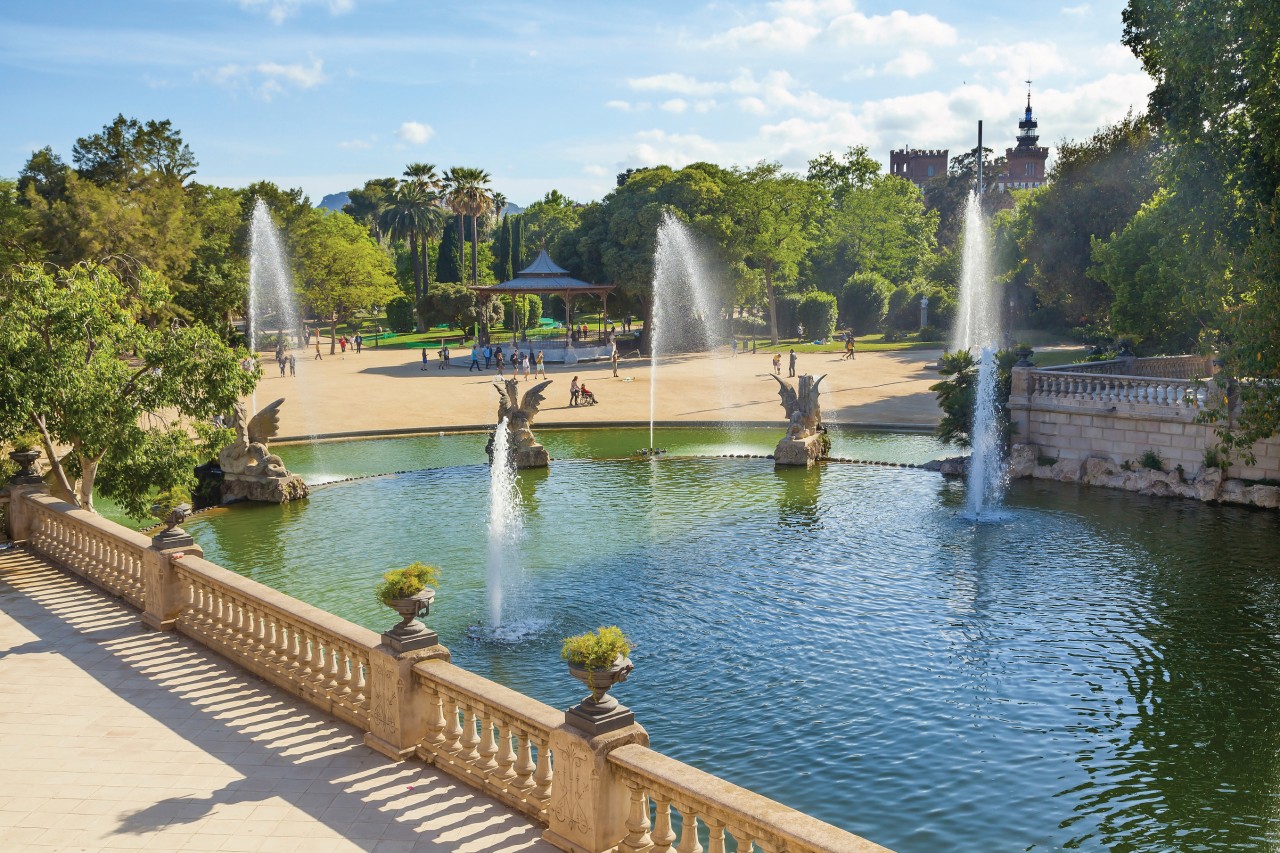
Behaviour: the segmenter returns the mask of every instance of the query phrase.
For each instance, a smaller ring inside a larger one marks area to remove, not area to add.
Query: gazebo
[[[541,338],[547,360],[563,360],[569,363],[585,358],[608,357],[612,342],[606,342],[605,327],[607,320],[607,297],[615,289],[613,285],[591,284],[571,277],[567,271],[555,263],[544,249],[530,265],[516,274],[514,279],[493,286],[473,288],[476,293],[487,296],[555,295],[565,299],[567,332],[563,341],[556,338]],[[598,296],[601,300],[601,320],[594,344],[589,340],[591,335],[580,339],[574,332],[573,297],[583,294]],[[513,331],[517,340],[527,339],[527,329],[517,328]],[[564,348],[563,359],[558,358],[560,347]],[[517,326],[523,318],[516,316]]]

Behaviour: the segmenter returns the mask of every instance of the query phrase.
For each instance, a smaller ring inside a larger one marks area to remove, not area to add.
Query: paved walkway
[[[423,371],[418,350],[365,349],[361,354],[325,355],[323,362],[299,357],[296,377],[280,377],[270,353],[263,355],[264,377],[256,392],[259,406],[283,396],[289,401],[281,409],[281,437],[365,431],[434,428],[495,423],[497,409],[496,370],[481,374],[469,371],[469,349],[454,348],[453,368],[440,371],[433,349],[427,369]],[[798,353],[797,372],[828,376],[822,385],[824,420],[832,424],[904,424],[933,427],[941,415],[929,386],[941,379],[934,368],[941,350],[860,353],[854,361],[844,360],[842,353]],[[786,425],[776,383],[770,378],[772,353],[730,355],[726,352],[675,357],[660,364],[656,394],[659,421],[715,421]],[[548,378],[553,380],[535,425],[589,425],[601,422],[648,422],[650,411],[651,378],[648,359],[633,357],[622,360],[616,379],[608,362],[547,366]],[[569,407],[567,390],[574,375],[583,380],[602,402],[595,407]],[[783,352],[782,375],[788,373],[787,354]]]
[[[101,850],[358,851],[553,851],[529,819],[418,762],[392,763],[362,745],[360,731],[319,714],[181,636],[142,629],[137,612],[21,550],[0,551],[0,843],[0,850],[47,851]]]

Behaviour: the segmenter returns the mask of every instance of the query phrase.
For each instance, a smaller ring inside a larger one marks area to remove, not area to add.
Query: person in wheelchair
[[[584,384],[580,386],[579,393],[579,405],[595,405],[598,401],[595,395]]]

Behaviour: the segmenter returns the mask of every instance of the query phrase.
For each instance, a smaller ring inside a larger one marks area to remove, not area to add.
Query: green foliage
[[[371,238],[365,228],[346,214],[316,209],[294,237],[294,259],[303,302],[319,318],[329,322],[332,329],[338,322],[351,320],[358,311],[385,304],[401,292],[395,283],[389,254]]]
[[[946,335],[944,330],[934,325],[927,325],[919,329],[917,333],[916,340],[923,342],[937,342],[945,340]]]
[[[481,301],[474,290],[465,285],[454,282],[443,282],[437,284],[433,289],[419,304],[419,312],[425,323],[432,325],[446,323],[458,328],[468,329],[474,324],[496,324],[502,321],[502,304],[498,298],[490,297]]]
[[[806,338],[812,340],[820,339],[829,340],[834,334],[838,317],[837,299],[830,294],[816,291],[803,294],[797,304],[796,311],[799,321],[803,327]]]
[[[766,333],[776,330],[777,335],[783,338],[797,338],[799,333],[799,302],[801,297],[797,294],[783,294],[776,297],[776,320],[772,327],[766,327]]]
[[[443,227],[438,256],[436,281],[441,282],[460,282],[464,280],[462,256],[462,245],[459,233],[461,217],[454,217]]]
[[[198,165],[190,149],[169,120],[140,122],[135,119],[126,119],[121,113],[98,134],[78,139],[72,149],[72,158],[80,177],[102,186],[110,184],[135,184],[143,175],[156,174],[182,185],[194,174]]]
[[[520,216],[522,226],[524,230],[522,239],[535,250],[554,246],[561,235],[577,228],[580,220],[579,207],[572,199],[553,189],[540,200],[530,204]]]
[[[867,334],[880,328],[888,306],[886,294],[892,290],[892,286],[888,280],[876,273],[856,273],[848,278],[842,291],[840,305],[843,324],[854,330],[858,334]]]
[[[1160,471],[1164,471],[1164,461],[1157,451],[1153,449],[1148,449],[1142,455],[1138,461],[1141,466],[1151,470]]]
[[[191,492],[183,486],[174,486],[159,491],[151,499],[150,513],[153,518],[163,521],[173,509],[183,504],[191,505]]]
[[[407,296],[401,295],[395,297],[388,302],[386,306],[387,321],[390,329],[398,333],[406,333],[414,330],[414,301]]]
[[[564,639],[561,654],[562,659],[570,663],[588,670],[606,670],[611,668],[619,657],[627,658],[631,650],[632,643],[617,626],[599,627],[595,633],[589,632]]]
[[[383,574],[382,580],[375,589],[375,597],[382,603],[388,606],[395,600],[412,598],[429,586],[435,588],[439,585],[440,572],[438,568],[415,561],[406,567],[389,571]]]
[[[21,202],[17,182],[0,178],[0,276],[19,263],[36,260],[41,253],[32,232],[35,224],[35,218],[29,207]]]
[[[935,394],[943,415],[935,432],[944,443],[966,448],[972,445],[972,429],[976,404],[979,363],[967,349],[946,353],[941,357],[939,373],[948,378],[929,387]],[[1012,434],[1012,426],[1008,416],[1007,404],[1011,388],[1012,368],[1018,357],[1011,351],[1002,351],[997,354],[997,381],[996,398],[1004,444],[1007,446]]]
[[[146,517],[150,492],[193,482],[192,467],[204,460],[202,440],[172,418],[204,423],[252,390],[260,373],[243,371],[239,362],[247,353],[229,348],[212,329],[199,324],[146,326],[137,317],[152,315],[171,297],[166,286],[146,268],[139,271],[136,293],[132,293],[106,267],[85,263],[61,270],[23,264],[0,283],[0,400],[0,441],[37,429],[44,440],[72,450],[63,460],[51,460],[58,495],[91,510],[95,484],[134,517]]]

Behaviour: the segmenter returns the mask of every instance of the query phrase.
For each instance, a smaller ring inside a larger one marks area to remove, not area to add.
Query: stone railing
[[[95,514],[43,494],[30,494],[23,507],[27,529],[26,544],[31,551],[87,580],[141,609],[145,608],[144,557],[151,543],[148,537],[117,525]]]
[[[367,745],[397,760],[417,756],[545,825],[544,839],[561,849],[581,853],[673,850],[691,853],[702,851],[697,832],[675,832],[680,827],[707,827],[709,853],[725,850],[725,838],[736,840],[742,853],[816,853],[823,850],[868,853],[884,848],[649,749],[648,733],[635,722],[599,735],[579,730],[563,712],[451,664],[448,650],[439,645],[397,653],[386,638],[204,560],[202,550],[181,530],[165,531],[152,539],[48,496],[40,487],[11,486],[8,522],[11,537],[39,555],[139,607],[144,624],[156,629],[178,631],[262,678],[364,731]]]
[[[178,585],[178,600],[187,604],[176,618],[176,629],[268,681],[347,722],[368,730],[369,716],[368,680],[370,652],[379,646],[379,635],[195,556],[186,554],[172,556],[172,569]]]
[[[1061,374],[1121,375],[1135,377],[1178,379],[1205,379],[1213,374],[1212,360],[1209,356],[1184,355],[1177,356],[1138,358],[1131,357],[1092,362],[1086,362],[1036,369],[1043,372]]]
[[[727,838],[733,840],[741,853],[757,849],[765,853],[883,853],[887,849],[873,843],[635,743],[616,748],[609,755],[609,761],[628,790],[627,832],[616,850],[661,852],[702,850],[697,827],[700,822],[707,832],[706,853],[725,853]]]
[[[428,707],[426,725],[427,733],[417,746],[417,756],[487,792],[537,820],[546,823],[554,776],[551,755],[551,733],[565,722],[563,712],[441,660],[430,660],[413,666],[414,687],[421,693]]]
[[[1088,373],[1079,371],[1069,372],[1047,369],[1029,371],[1027,392],[1033,404],[1063,404],[1074,407],[1100,407],[1130,405],[1193,414],[1203,408],[1208,400],[1208,387],[1199,381]]]

